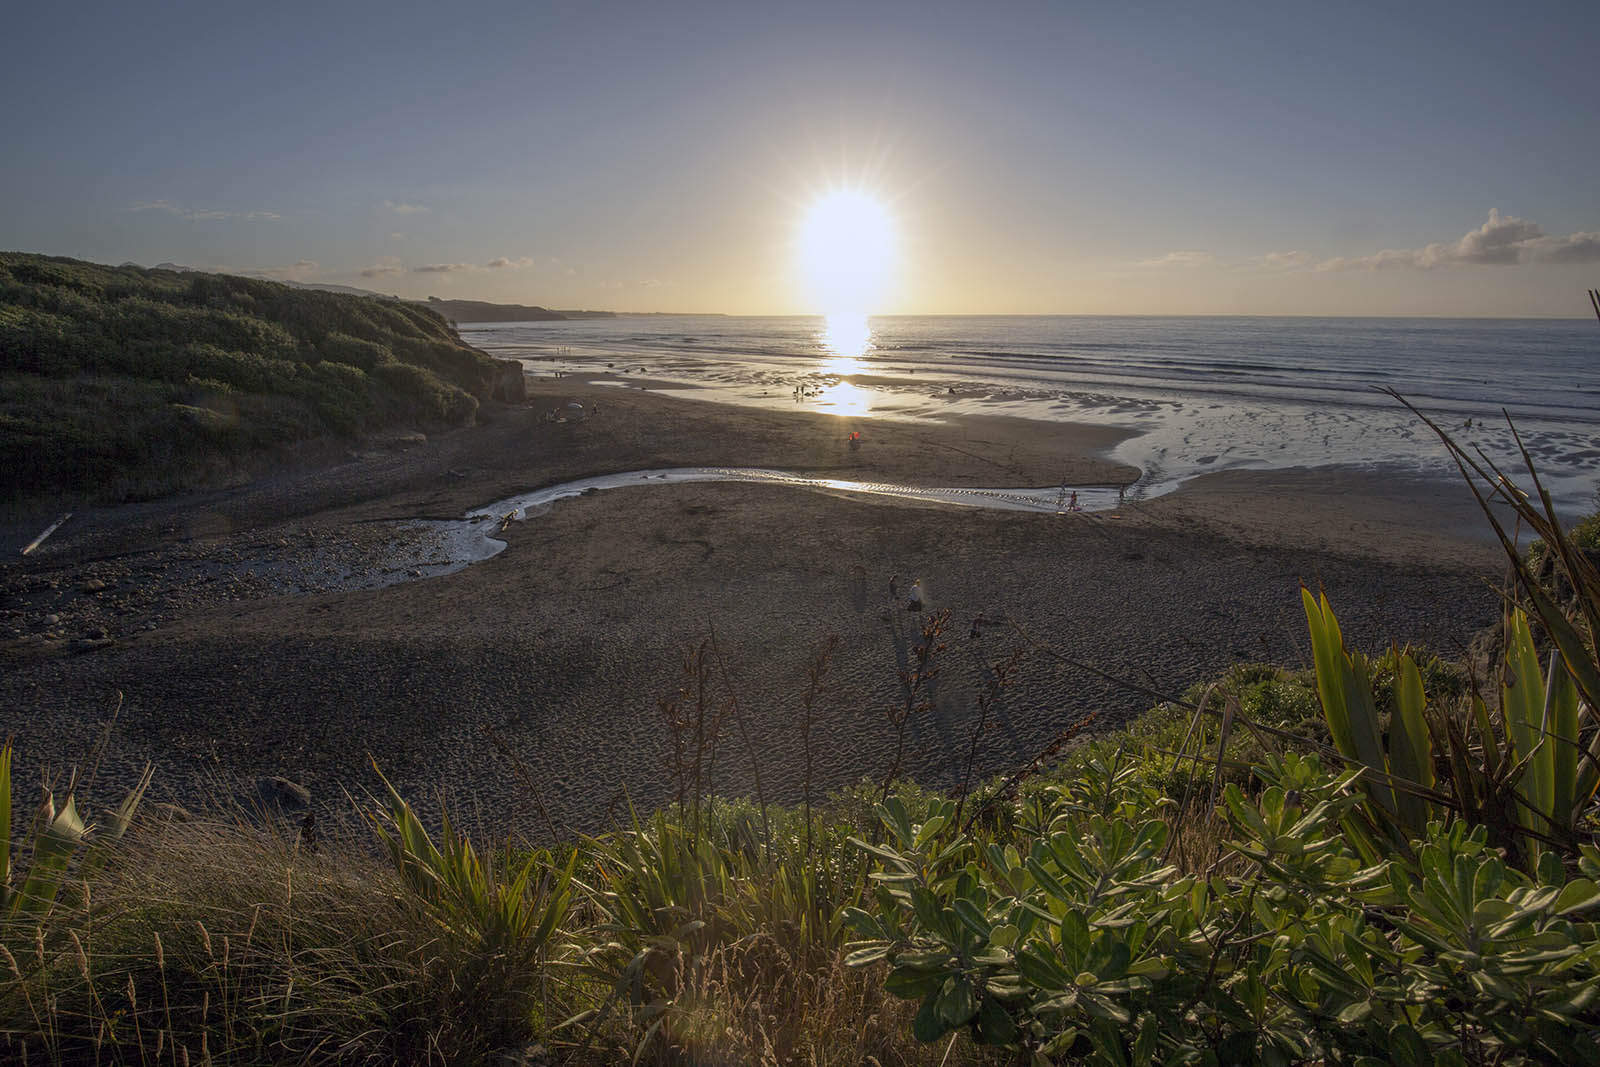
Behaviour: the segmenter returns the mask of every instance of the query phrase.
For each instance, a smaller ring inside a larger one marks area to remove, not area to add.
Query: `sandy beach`
[[[1027,760],[1064,725],[1092,711],[1110,726],[1149,706],[1151,699],[1064,664],[1041,647],[1172,695],[1242,660],[1304,665],[1306,640],[1297,592],[1302,582],[1327,590],[1353,643],[1372,650],[1395,640],[1454,654],[1497,613],[1498,550],[1482,537],[1463,487],[1394,475],[1307,470],[1217,473],[1158,499],[1096,514],[1014,514],[733,483],[621,489],[569,501],[505,530],[506,551],[458,573],[373,589],[286,595],[277,559],[314,556],[328,574],[370,567],[399,538],[395,524],[418,518],[454,519],[488,502],[583,476],[666,467],[734,464],[845,478],[943,486],[1119,485],[1139,472],[1101,458],[1122,436],[1103,428],[972,415],[939,425],[855,420],[662,398],[645,389],[540,379],[527,406],[487,408],[484,425],[424,442],[372,448],[221,492],[78,514],[28,559],[16,553],[45,524],[32,515],[3,527],[0,705],[22,767],[59,771],[85,760],[122,696],[95,788],[110,796],[148,761],[157,769],[151,796],[192,806],[274,774],[304,784],[330,813],[377,783],[370,759],[413,798],[445,794],[470,820],[540,834],[536,789],[562,832],[601,830],[630,802],[645,811],[670,797],[669,742],[659,703],[680,690],[684,655],[714,634],[725,668],[714,681],[720,698],[731,690],[746,728],[723,739],[714,775],[718,790],[750,792],[757,762],[768,799],[799,799],[803,764],[798,718],[813,651],[831,634],[840,637],[813,736],[817,792],[884,773],[895,743],[883,709],[901,701],[900,670],[919,635],[907,591],[920,578],[928,607],[950,611],[933,708],[910,728],[905,773],[935,787],[959,779],[987,665],[1025,650],[977,763],[984,774]],[[557,424],[544,415],[571,402],[600,407],[598,416]]]

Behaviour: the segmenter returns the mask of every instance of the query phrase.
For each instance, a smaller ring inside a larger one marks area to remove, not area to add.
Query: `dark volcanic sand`
[[[1461,492],[1415,480],[1313,471],[1222,475],[1117,514],[1038,515],[964,510],[739,484],[620,489],[570,501],[509,530],[504,554],[454,575],[366,591],[274,596],[275,571],[258,561],[300,549],[357,569],[381,557],[397,519],[449,517],[513,493],[586,475],[656,467],[735,464],[933,485],[1042,485],[1130,481],[1135,472],[1092,458],[1118,438],[1106,430],[975,418],[936,428],[755,411],[657,398],[642,391],[544,382],[530,407],[494,409],[491,423],[402,452],[368,454],[331,468],[281,475],[238,490],[78,515],[27,561],[15,552],[45,524],[32,518],[2,529],[0,707],[23,768],[81,761],[121,691],[124,699],[97,790],[108,797],[148,760],[157,770],[153,796],[194,805],[253,776],[280,774],[309,786],[326,809],[375,786],[369,753],[403,792],[424,800],[443,788],[471,820],[539,832],[529,791],[483,731],[494,727],[524,763],[563,829],[597,830],[613,820],[624,792],[644,811],[669,797],[668,741],[657,703],[678,689],[683,654],[715,629],[770,799],[798,799],[803,761],[797,721],[810,651],[830,632],[842,638],[813,742],[819,791],[883,772],[894,746],[882,708],[900,699],[899,669],[918,623],[903,601],[914,577],[952,617],[935,708],[910,731],[907,773],[942,787],[959,779],[983,668],[1024,642],[1000,622],[969,636],[973,617],[1004,618],[1065,655],[1172,694],[1239,661],[1306,662],[1300,582],[1325,587],[1353,643],[1374,650],[1393,639],[1454,653],[1496,614],[1495,553],[1481,540],[1452,535],[1465,514]],[[1092,710],[1111,726],[1152,702],[1032,651],[1000,703],[999,730],[983,745],[979,772],[997,772],[1028,758],[1065,724]],[[731,726],[717,759],[717,788],[749,792],[751,752]],[[571,398],[600,401],[602,415],[581,424],[549,424],[541,412]],[[860,453],[843,446],[849,428],[865,433]]]

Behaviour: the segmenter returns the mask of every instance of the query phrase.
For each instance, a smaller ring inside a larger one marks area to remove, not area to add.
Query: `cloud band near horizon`
[[[1322,258],[1304,250],[1268,252],[1243,267],[1288,272],[1312,271],[1317,272],[1404,269],[1427,270],[1458,266],[1511,266],[1533,263],[1572,264],[1600,262],[1600,232],[1581,231],[1563,236],[1546,235],[1537,223],[1513,216],[1502,216],[1497,209],[1490,209],[1486,222],[1452,243],[1435,242],[1415,249],[1386,249],[1364,256]],[[1213,253],[1189,250],[1172,252],[1136,263],[1137,267],[1168,268],[1191,268],[1225,265]]]

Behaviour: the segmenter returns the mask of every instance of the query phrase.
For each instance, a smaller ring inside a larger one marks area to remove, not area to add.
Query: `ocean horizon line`
[[[1101,313],[1079,312],[951,312],[929,313],[903,312],[884,313],[868,312],[864,317],[874,319],[1194,319],[1221,320],[1260,319],[1284,320],[1388,321],[1562,322],[1586,321],[1590,316],[1578,314],[1567,316],[1537,316],[1417,314],[1376,315],[1241,313]],[[690,318],[707,317],[754,319],[826,320],[840,313],[804,312],[782,313],[756,313],[713,311],[618,311],[610,313],[620,317]],[[460,325],[480,325],[467,320]]]

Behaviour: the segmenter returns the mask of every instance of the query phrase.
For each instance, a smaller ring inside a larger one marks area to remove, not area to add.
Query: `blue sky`
[[[847,182],[886,201],[901,237],[897,280],[876,311],[953,312],[1587,315],[1583,289],[1600,284],[1599,4],[960,4],[842,5],[212,4],[36,5],[10,14],[0,130],[10,151],[0,174],[0,246],[106,261],[171,262],[425,295],[642,310],[810,311],[792,265],[797,223],[819,191]]]

